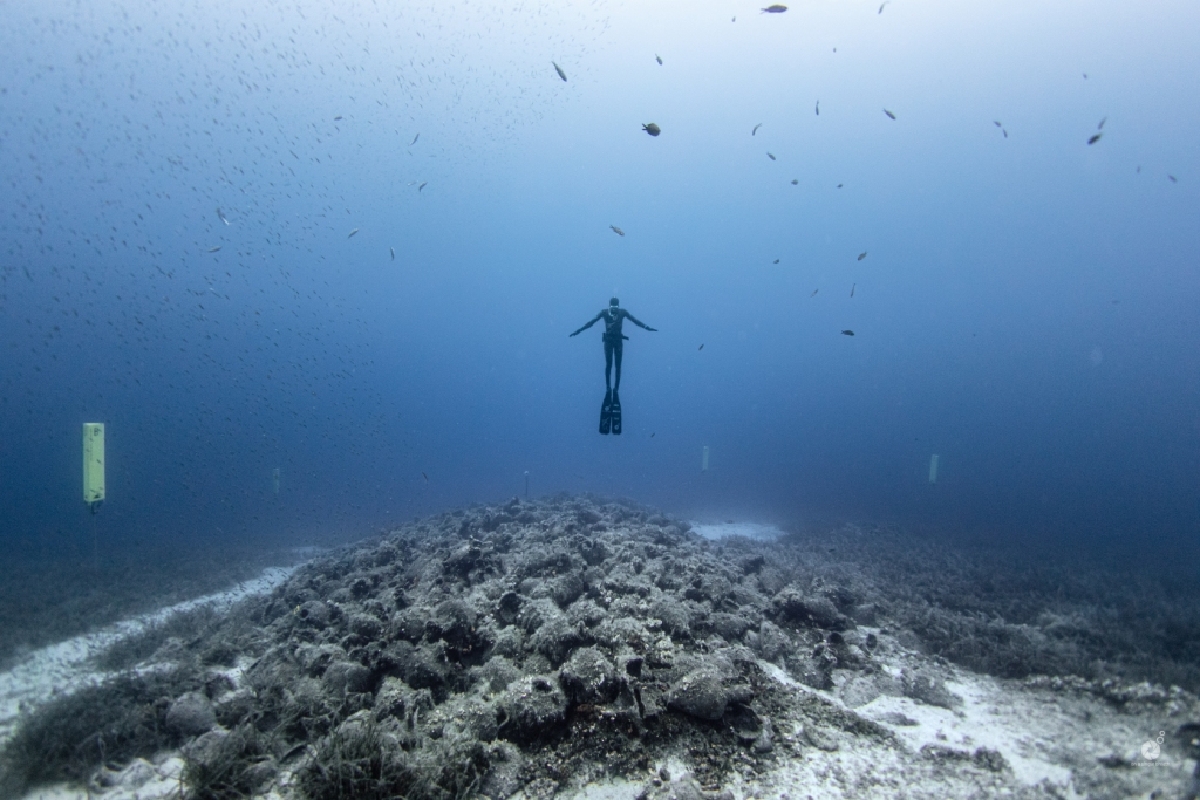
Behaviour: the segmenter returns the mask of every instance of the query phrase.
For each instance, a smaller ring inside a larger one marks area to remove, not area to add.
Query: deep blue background
[[[239,3],[6,3],[0,11],[0,335],[0,542],[14,559],[85,553],[91,524],[80,500],[80,424],[107,424],[108,498],[95,522],[106,548],[349,537],[422,513],[521,494],[568,490],[620,494],[697,518],[734,516],[792,526],[837,519],[897,521],[965,537],[1109,546],[1169,560],[1195,554],[1200,526],[1200,413],[1198,161],[1200,58],[1190,40],[1200,21],[1195,4],[1032,3],[970,8],[947,2],[795,4],[784,15],[761,15],[754,3],[310,3],[247,7]],[[597,330],[567,338],[613,295],[659,333],[631,330],[625,353],[623,437],[596,434],[604,364]],[[938,485],[926,482],[929,455],[942,457]],[[710,446],[712,470],[699,472],[702,446]]]

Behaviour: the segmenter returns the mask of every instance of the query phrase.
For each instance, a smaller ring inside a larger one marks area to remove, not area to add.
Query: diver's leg
[[[606,366],[605,370],[606,390],[611,391],[612,386],[611,381],[611,375],[613,363],[613,354],[614,348],[612,343],[606,339],[604,343]],[[618,362],[618,385],[619,383],[619,360]]]
[[[613,387],[614,391],[619,391],[619,387],[621,378],[621,366],[623,350],[623,345],[619,343],[613,347],[615,359],[615,367],[616,371],[615,380]]]

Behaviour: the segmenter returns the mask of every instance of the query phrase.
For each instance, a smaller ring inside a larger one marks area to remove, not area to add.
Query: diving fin
[[[610,430],[611,420],[612,391],[607,391],[601,408],[599,430],[600,434],[604,435],[608,435]]]
[[[610,410],[610,418],[611,430],[614,435],[620,435],[622,428],[622,413],[620,401],[618,393],[614,390],[612,394],[612,400]]]

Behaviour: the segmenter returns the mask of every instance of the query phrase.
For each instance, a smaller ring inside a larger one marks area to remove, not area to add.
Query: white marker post
[[[702,449],[701,471],[704,472],[708,471],[709,467],[709,446],[705,445]]]
[[[939,454],[932,454],[930,460],[929,466],[928,481],[931,484],[936,484],[939,464]]]

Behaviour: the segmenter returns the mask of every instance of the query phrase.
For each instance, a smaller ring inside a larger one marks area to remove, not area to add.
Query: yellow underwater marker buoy
[[[94,515],[105,498],[105,461],[104,423],[83,423],[83,499]]]

